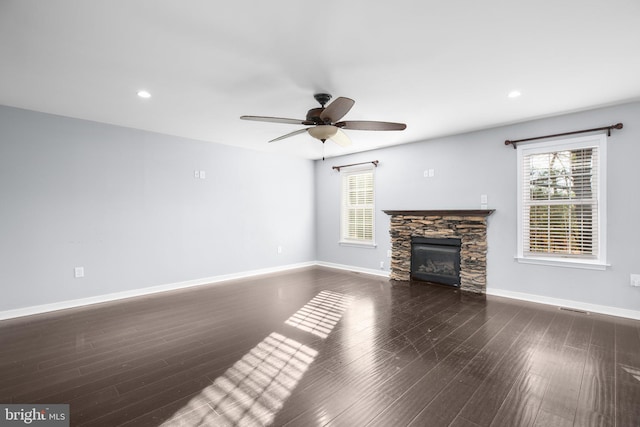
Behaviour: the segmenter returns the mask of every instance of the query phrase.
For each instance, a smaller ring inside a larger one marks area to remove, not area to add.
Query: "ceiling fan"
[[[399,123],[372,121],[340,121],[351,109],[356,101],[345,97],[339,97],[325,107],[332,95],[324,93],[314,94],[315,99],[320,103],[321,107],[308,110],[305,120],[274,117],[242,115],[241,119],[248,120],[311,126],[284,135],[269,141],[269,143],[307,132],[311,136],[324,142],[328,139],[343,147],[351,144],[351,139],[340,129],[379,131],[404,130],[407,124]]]

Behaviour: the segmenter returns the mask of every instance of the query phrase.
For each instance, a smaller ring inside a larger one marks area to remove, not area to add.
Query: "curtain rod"
[[[364,162],[352,164],[339,166],[333,166],[332,169],[340,171],[341,168],[349,167],[354,166],[372,163],[376,168],[379,162],[378,160],[375,160],[373,161]]]
[[[597,128],[575,131],[556,134],[537,137],[523,139],[517,140],[505,140],[504,145],[513,145],[513,148],[516,149],[516,143],[535,140],[555,137],[575,134],[607,130],[607,135],[610,136],[612,129],[623,129],[623,123],[617,123],[617,124],[609,126]]]

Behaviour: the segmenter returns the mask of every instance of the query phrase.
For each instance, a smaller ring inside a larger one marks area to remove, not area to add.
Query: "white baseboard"
[[[359,267],[354,266],[331,263],[318,261],[314,264],[316,265],[336,269],[349,271],[368,274],[383,277],[389,278],[391,272],[383,270],[370,269]]]
[[[315,266],[316,262],[308,262],[271,268],[261,269],[238,273],[203,278],[168,284],[137,289],[85,298],[71,300],[4,311],[0,311],[0,320],[4,320],[14,318],[38,314],[89,305],[119,300],[134,297],[187,288],[192,287],[212,284],[267,274],[281,272],[306,267]]]
[[[614,316],[640,320],[640,311],[631,310],[594,304],[586,303],[531,294],[492,288],[487,288],[486,295],[491,295],[532,302],[561,307]]]
[[[308,262],[302,263],[217,276],[137,289],[85,298],[65,301],[4,311],[0,311],[0,320],[3,320],[83,306],[119,300],[123,299],[198,286],[207,285],[267,274],[283,272],[289,270],[313,266],[318,266],[367,274],[386,278],[390,275],[389,271],[364,268],[353,266],[324,262]],[[581,310],[590,312],[640,320],[640,311],[631,310],[554,298],[531,294],[492,288],[487,288],[487,294],[497,296],[556,306]]]

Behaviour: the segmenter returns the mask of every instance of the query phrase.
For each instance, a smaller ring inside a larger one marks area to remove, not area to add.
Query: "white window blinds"
[[[345,243],[357,243],[374,244],[374,171],[373,167],[367,167],[365,168],[352,169],[342,171],[342,198],[341,229],[341,241]]]
[[[536,144],[518,148],[520,152],[520,225],[521,257],[549,257],[597,260],[601,258],[602,252],[601,229],[603,205],[601,154],[604,137],[598,136]]]

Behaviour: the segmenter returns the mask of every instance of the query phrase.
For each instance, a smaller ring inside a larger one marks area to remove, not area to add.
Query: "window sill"
[[[531,257],[522,257],[516,256],[514,259],[520,263],[527,264],[542,265],[551,266],[580,269],[601,270],[605,270],[611,265],[604,263],[598,261],[555,258]]]
[[[345,241],[340,241],[337,243],[341,246],[352,247],[368,248],[372,249],[377,247],[377,244],[374,242],[365,242]]]

